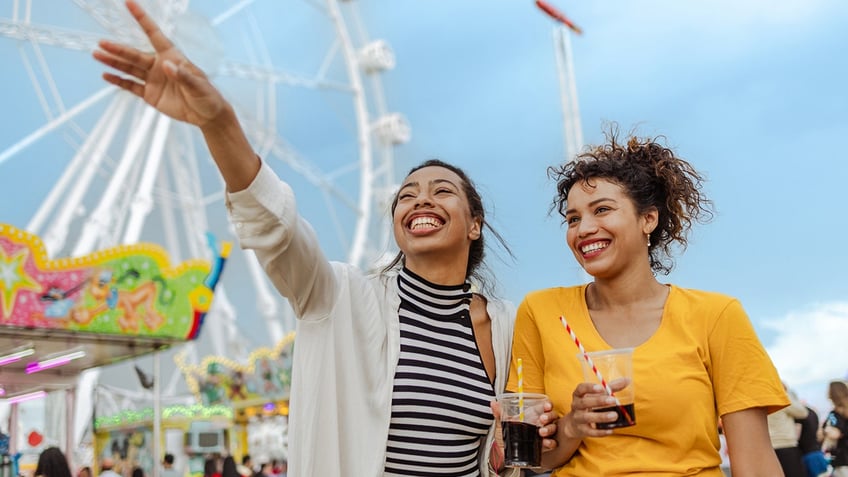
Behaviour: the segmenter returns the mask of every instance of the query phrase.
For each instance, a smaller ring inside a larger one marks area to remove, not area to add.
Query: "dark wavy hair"
[[[488,229],[499,243],[510,256],[514,257],[506,242],[499,233],[492,228],[485,218],[485,208],[481,196],[474,183],[462,169],[438,159],[430,159],[414,167],[407,173],[406,177],[419,170],[426,167],[442,167],[455,173],[462,181],[461,186],[469,202],[469,207],[472,218],[479,218],[482,226],[480,238],[472,242],[470,246],[468,262],[465,275],[466,279],[473,279],[485,290],[491,288],[483,272],[485,268],[484,259],[486,255],[486,247],[484,238],[483,229]],[[403,252],[399,251],[392,261],[383,269],[384,273],[404,263],[405,259]],[[396,193],[393,199],[390,210],[393,217],[400,196]]]
[[[56,447],[49,447],[40,453],[34,475],[34,476],[47,477],[71,477],[71,471],[66,457],[60,449]]]
[[[590,147],[565,165],[548,167],[548,176],[557,182],[557,193],[552,202],[550,211],[556,210],[565,219],[568,194],[572,187],[579,182],[588,185],[592,179],[606,179],[622,186],[635,205],[637,212],[643,213],[654,207],[658,210],[658,225],[650,235],[648,250],[652,271],[667,275],[674,267],[671,245],[676,242],[684,251],[688,243],[688,235],[693,222],[706,223],[713,219],[713,203],[704,196],[702,189],[704,179],[689,162],[675,155],[674,151],[663,144],[665,137],[640,138],[630,133],[624,142],[618,141],[619,131],[617,125],[611,124],[605,132],[606,144]]]

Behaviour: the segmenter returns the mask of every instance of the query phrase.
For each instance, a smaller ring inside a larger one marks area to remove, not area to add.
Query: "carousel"
[[[73,455],[73,431],[76,408],[90,406],[91,397],[77,393],[80,376],[87,370],[110,365],[159,351],[195,339],[202,327],[231,244],[218,244],[211,236],[208,242],[215,260],[193,260],[172,265],[162,247],[151,244],[124,245],[73,258],[50,260],[40,238],[8,224],[0,224],[0,379],[0,402],[8,407],[9,434],[6,438],[4,475],[17,475],[21,446],[38,447],[45,442],[63,449],[68,457]],[[19,419],[21,405],[42,399],[51,421],[39,428],[25,429]]]

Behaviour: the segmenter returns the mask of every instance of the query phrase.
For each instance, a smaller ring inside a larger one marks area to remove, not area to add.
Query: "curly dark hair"
[[[485,208],[481,196],[474,183],[462,169],[438,159],[429,159],[414,167],[407,173],[406,177],[419,170],[426,167],[442,167],[455,173],[462,181],[461,186],[468,200],[472,218],[480,218],[482,226],[480,238],[470,243],[469,258],[465,275],[466,279],[473,278],[484,289],[490,288],[482,272],[486,250],[484,236],[482,229],[488,229],[508,254],[513,255],[506,242],[499,233],[492,228],[485,218]],[[399,251],[392,261],[383,269],[384,273],[403,263],[405,258],[403,252]],[[390,210],[393,216],[400,197],[395,193]]]
[[[643,213],[654,207],[658,210],[658,225],[650,235],[648,250],[651,268],[654,272],[668,274],[674,267],[671,246],[676,241],[683,251],[688,243],[688,234],[693,222],[706,223],[713,218],[713,203],[704,196],[702,189],[704,179],[689,162],[675,155],[674,151],[660,142],[665,142],[665,137],[639,138],[632,134],[628,135],[625,142],[619,142],[619,128],[613,124],[605,132],[606,144],[592,146],[564,165],[548,167],[548,176],[557,182],[557,194],[553,199],[550,211],[556,210],[564,219],[566,214],[568,193],[574,185],[580,182],[588,185],[591,179],[606,179],[622,186],[635,205],[638,213]]]

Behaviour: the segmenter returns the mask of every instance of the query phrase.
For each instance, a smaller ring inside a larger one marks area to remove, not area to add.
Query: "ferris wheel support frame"
[[[29,232],[39,235],[52,210],[58,209],[56,216],[48,230],[43,234],[45,245],[50,256],[55,256],[64,246],[73,216],[82,200],[85,190],[89,186],[106,155],[106,150],[119,125],[119,121],[111,121],[110,116],[104,115],[94,127],[93,132],[88,137],[71,161],[54,189],[50,193],[27,226]],[[117,114],[129,107],[128,98],[115,98],[107,108],[109,112]],[[75,185],[66,197],[65,192],[71,184]],[[65,207],[57,208],[57,202],[61,199]]]
[[[163,152],[172,119],[164,115],[158,115],[146,161],[147,166],[142,168],[143,172],[130,207],[130,214],[122,242],[128,244],[137,242],[147,217],[153,208],[153,201],[152,192],[155,180],[159,174],[159,169],[162,162]]]
[[[360,78],[359,63],[356,59],[356,53],[353,49],[351,38],[337,3],[327,0],[328,12],[335,26],[338,33],[347,70],[353,91],[355,113],[357,120],[360,164],[359,199],[359,211],[361,216],[357,222],[348,256],[348,262],[355,265],[360,265],[363,257],[371,214],[372,174],[373,159],[372,155],[370,121],[364,92]]]

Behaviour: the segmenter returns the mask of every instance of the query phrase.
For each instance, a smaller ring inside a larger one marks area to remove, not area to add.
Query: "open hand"
[[[146,12],[133,0],[126,0],[126,6],[153,45],[154,53],[144,52],[133,47],[104,40],[99,42],[99,49],[92,54],[96,60],[124,74],[103,73],[103,77],[106,81],[134,94],[161,112],[175,119],[193,124],[201,127],[217,117],[227,106],[226,101],[209,80],[204,72],[186,58]]]

